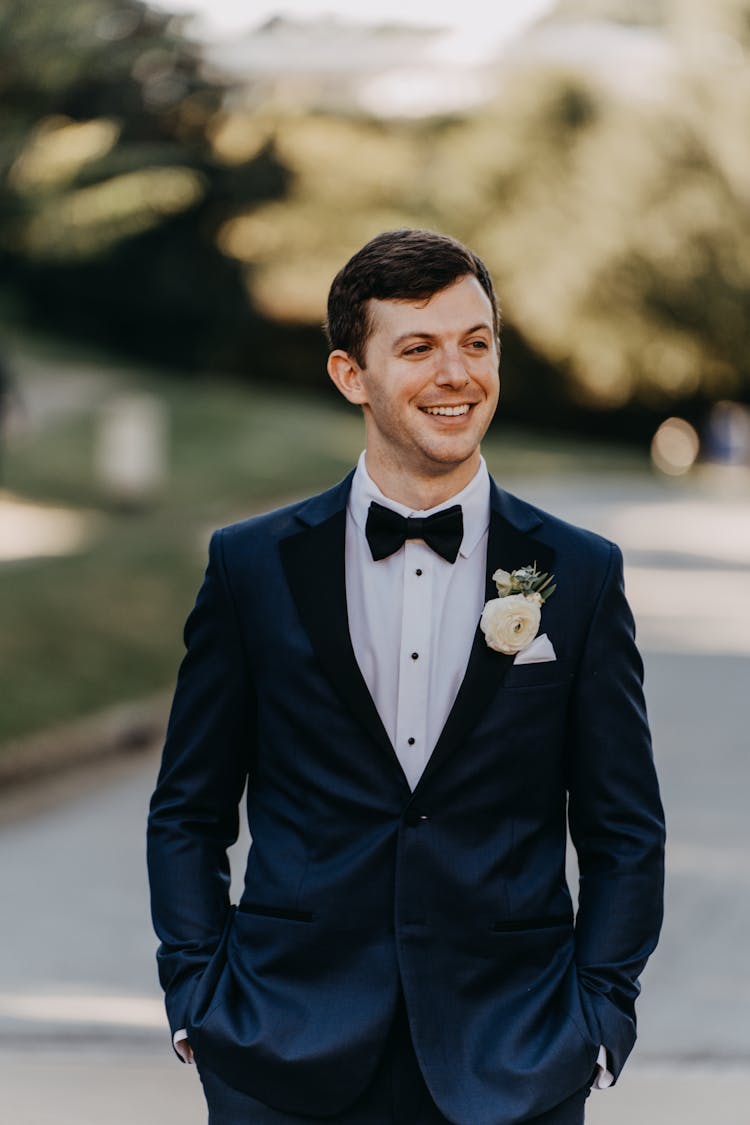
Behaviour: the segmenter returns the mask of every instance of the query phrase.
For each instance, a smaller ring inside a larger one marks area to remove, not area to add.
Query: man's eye
[[[487,350],[488,346],[487,342],[483,340],[474,340],[470,342],[470,347],[474,350]]]
[[[408,356],[409,355],[415,355],[422,354],[426,353],[429,349],[429,345],[425,344],[420,344],[412,347],[406,350],[404,354]]]

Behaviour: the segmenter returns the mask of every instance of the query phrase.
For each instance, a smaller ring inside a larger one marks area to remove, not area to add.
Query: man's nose
[[[456,350],[446,350],[442,355],[438,371],[436,375],[436,382],[440,385],[452,386],[459,389],[467,384],[470,380],[461,354]]]

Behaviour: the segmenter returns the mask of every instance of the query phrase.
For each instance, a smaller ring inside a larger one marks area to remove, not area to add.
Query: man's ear
[[[351,403],[361,405],[367,403],[367,397],[361,376],[361,368],[354,358],[340,348],[331,352],[328,358],[327,367],[329,376],[341,394]]]

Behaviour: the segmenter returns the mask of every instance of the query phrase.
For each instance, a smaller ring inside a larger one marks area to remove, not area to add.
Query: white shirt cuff
[[[605,1089],[610,1087],[614,1082],[614,1076],[608,1068],[608,1060],[606,1048],[601,1044],[596,1063],[598,1069],[596,1077],[593,1084],[593,1089]]]
[[[183,1062],[190,1064],[194,1063],[192,1054],[189,1050],[187,1029],[180,1029],[174,1033],[173,1040],[173,1045]]]

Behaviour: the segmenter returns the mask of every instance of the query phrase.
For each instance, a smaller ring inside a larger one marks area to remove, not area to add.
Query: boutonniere
[[[540,623],[542,604],[554,593],[556,586],[552,584],[554,576],[538,572],[535,563],[510,572],[498,568],[492,576],[498,591],[498,598],[487,601],[481,614],[480,625],[488,646],[494,650],[509,655],[514,655],[529,645],[537,635]]]

